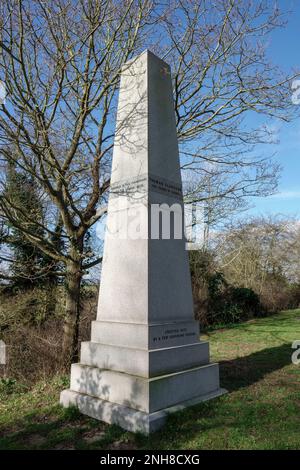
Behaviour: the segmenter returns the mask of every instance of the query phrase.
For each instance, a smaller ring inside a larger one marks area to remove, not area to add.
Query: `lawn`
[[[300,365],[293,365],[291,361],[291,345],[294,340],[300,340],[300,309],[281,313],[271,317],[253,320],[232,327],[209,332],[202,337],[210,340],[212,359],[220,362],[221,372],[221,385],[228,389],[229,393],[215,400],[201,404],[171,416],[164,429],[148,437],[132,434],[114,426],[110,426],[80,415],[75,409],[63,410],[58,404],[60,391],[67,386],[67,377],[56,377],[46,383],[40,383],[31,390],[23,390],[20,384],[9,383],[2,387],[0,395],[0,449],[261,449],[300,449]]]

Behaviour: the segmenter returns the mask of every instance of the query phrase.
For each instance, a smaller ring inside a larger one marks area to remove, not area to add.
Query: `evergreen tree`
[[[30,289],[56,283],[55,269],[53,265],[53,261],[35,245],[31,243],[16,225],[10,227],[9,243],[13,256],[13,261],[10,270],[13,280],[13,287],[20,289]],[[28,174],[24,174],[17,172],[14,162],[10,161],[8,164],[6,184],[6,196],[11,202],[11,206],[23,207],[23,215],[18,210],[18,218],[21,225],[27,227],[30,231],[34,230],[37,235],[44,236],[44,230],[42,224],[45,213],[42,202],[34,181]],[[28,215],[36,223],[27,220]]]

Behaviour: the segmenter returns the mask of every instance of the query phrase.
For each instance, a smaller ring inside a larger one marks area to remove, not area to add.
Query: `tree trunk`
[[[73,362],[77,362],[78,358],[78,338],[79,330],[80,308],[80,290],[82,278],[81,266],[80,262],[74,262],[67,266],[66,287],[66,295],[65,316],[62,351],[64,366],[69,367]]]

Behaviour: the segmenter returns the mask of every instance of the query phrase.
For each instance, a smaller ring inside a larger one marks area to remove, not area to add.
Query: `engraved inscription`
[[[195,331],[189,331],[187,327],[183,328],[175,328],[163,330],[161,335],[159,336],[154,336],[152,340],[153,340],[153,343],[157,343],[159,342],[177,339],[182,338],[188,338],[193,339],[191,338],[197,339],[197,335]]]
[[[182,193],[181,187],[178,186],[161,178],[149,176],[149,190],[160,192],[167,193],[173,196],[177,196],[181,197]]]
[[[142,175],[137,178],[129,180],[119,182],[112,185],[110,190],[111,196],[131,196],[137,194],[146,193],[147,190],[161,193],[169,195],[169,196],[181,198],[182,196],[182,187],[163,178],[158,177],[154,175]]]
[[[138,193],[143,193],[146,191],[147,187],[147,178],[148,177],[144,176],[130,181],[125,181],[112,185],[110,191],[111,195],[122,196],[130,195]]]

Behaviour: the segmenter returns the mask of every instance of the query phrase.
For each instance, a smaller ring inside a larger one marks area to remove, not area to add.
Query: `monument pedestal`
[[[197,342],[192,343],[153,349],[143,349],[141,344],[137,347],[121,346],[114,344],[106,344],[93,341],[82,343],[80,364],[72,364],[70,390],[65,390],[61,395],[61,405],[66,406],[75,405],[83,413],[94,418],[110,423],[117,424],[129,431],[147,433],[154,431],[163,425],[168,414],[212,398],[222,395],[225,391],[219,387],[219,371],[218,364],[209,363],[209,347],[208,342],[199,341],[197,337]],[[180,322],[173,325],[172,331],[169,323],[167,332],[184,329]],[[94,322],[92,329],[92,338],[97,338],[98,322]],[[134,328],[144,329],[146,325],[135,325]],[[176,338],[170,338],[169,342],[174,342]],[[150,327],[157,329],[157,324]],[[143,338],[139,337],[140,343]]]
[[[171,406],[156,411],[150,412],[141,411],[136,408],[134,408],[96,397],[90,394],[81,393],[71,390],[64,390],[61,394],[61,403],[65,408],[71,405],[77,407],[81,413],[109,424],[115,424],[131,432],[139,432],[144,434],[148,434],[159,429],[164,425],[169,414],[180,411],[187,407],[193,406],[205,401],[216,398],[226,393],[226,390],[219,388],[211,392],[205,394],[201,392],[197,397],[185,400]],[[197,376],[192,374],[190,377],[199,380],[199,375],[206,379],[201,373]],[[205,368],[213,366],[217,366],[217,364],[212,364],[208,366],[202,366]],[[179,385],[182,386],[182,377],[179,377],[180,383]],[[214,374],[218,368],[215,367]]]
[[[82,343],[80,363],[72,365],[70,390],[62,391],[61,402],[62,406],[76,405],[82,413],[103,421],[116,424],[130,431],[148,433],[161,427],[169,413],[221,395],[226,391],[219,386],[219,366],[209,362],[209,344],[199,340],[199,324],[194,318],[190,273],[183,229],[184,225],[182,188],[171,81],[169,66],[146,50],[142,55],[125,65],[121,78],[116,133],[112,166],[111,184],[100,288],[97,321],[92,323],[91,341]],[[156,225],[162,220],[162,229]],[[157,207],[160,213],[152,212]]]
[[[82,413],[105,422],[118,425],[132,432],[150,433],[160,428],[164,423],[168,414],[196,404],[222,395],[226,391],[219,386],[219,368],[217,363],[209,363],[209,346],[208,342],[197,339],[192,343],[185,343],[175,346],[176,336],[184,338],[184,333],[180,332],[187,329],[186,322],[178,322],[171,325],[167,324],[166,331],[174,332],[168,340],[166,333],[163,342],[169,342],[168,347],[145,348],[146,344],[153,343],[153,336],[148,331],[156,332],[163,325],[115,325],[125,336],[119,335],[121,345],[117,345],[114,336],[106,336],[110,344],[95,342],[105,336],[106,329],[101,327],[101,322],[92,322],[92,341],[82,343],[80,364],[72,364],[70,389],[61,393],[61,404],[66,407],[72,405],[76,406]],[[134,348],[127,345],[130,341],[135,344]],[[193,328],[197,322],[190,322]],[[130,336],[135,331],[136,336]],[[109,329],[111,335],[113,327]]]

